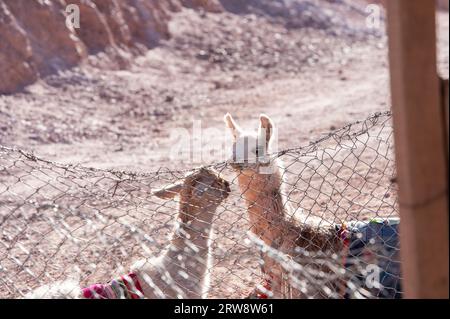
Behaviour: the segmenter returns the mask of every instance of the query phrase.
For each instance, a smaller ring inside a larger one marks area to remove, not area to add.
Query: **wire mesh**
[[[97,282],[105,283],[134,269],[139,273],[145,297],[152,298],[335,298],[388,298],[401,297],[397,234],[394,218],[398,217],[397,193],[393,149],[393,132],[390,112],[377,114],[334,131],[308,145],[271,154],[271,162],[276,165],[284,164],[276,169],[283,181],[281,187],[274,187],[269,183],[256,183],[256,192],[264,199],[279,204],[272,207],[263,207],[263,211],[276,210],[279,218],[258,215],[260,225],[252,225],[251,208],[260,205],[257,199],[252,203],[245,195],[241,183],[242,172],[228,162],[185,171],[161,170],[149,173],[140,173],[90,168],[77,165],[66,165],[43,159],[23,150],[0,146],[0,298],[36,297],[36,289],[46,287],[47,297],[62,297],[50,295],[51,286],[71,279],[76,296],[80,296],[78,289]],[[155,190],[165,191],[165,198],[156,197]],[[370,225],[378,225],[378,230],[372,229]],[[179,188],[167,188],[168,184]]]

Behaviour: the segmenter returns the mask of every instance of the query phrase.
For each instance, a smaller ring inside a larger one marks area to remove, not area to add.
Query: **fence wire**
[[[271,156],[272,163],[284,163],[278,170],[283,179],[283,188],[275,188],[269,183],[256,183],[259,197],[280,204],[273,207],[263,207],[261,216],[251,216],[251,207],[259,205],[258,200],[251,202],[244,194],[240,172],[227,162],[187,171],[162,170],[150,173],[140,173],[98,169],[74,165],[66,165],[42,159],[22,150],[0,146],[0,298],[40,297],[33,292],[45,290],[48,294],[44,297],[65,297],[51,294],[52,286],[70,279],[76,296],[81,296],[77,288],[89,287],[94,283],[106,283],[133,270],[137,274],[144,297],[153,298],[376,298],[401,298],[397,233],[398,211],[391,114],[387,112],[377,114],[334,131],[306,146],[284,150]],[[278,209],[280,218],[265,212]],[[103,296],[96,290],[95,297]],[[256,219],[259,225],[251,225]]]

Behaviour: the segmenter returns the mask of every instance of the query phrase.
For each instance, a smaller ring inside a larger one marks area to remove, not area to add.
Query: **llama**
[[[223,200],[227,198],[230,192],[230,186],[228,182],[209,169],[202,168],[196,173],[189,175],[184,179],[184,183],[177,183],[156,192],[155,195],[164,199],[170,199],[177,195],[180,196],[178,225],[166,253],[154,261],[141,261],[133,267],[141,275],[144,295],[149,296],[154,294],[155,287],[159,287],[166,298],[206,298],[209,286],[210,248],[210,236],[213,218],[218,207]]]
[[[230,185],[215,172],[209,169],[201,168],[196,171],[185,176],[184,180],[170,185],[152,193],[162,199],[172,199],[179,195],[179,208],[175,230],[169,244],[159,257],[140,260],[132,266],[131,279],[127,276],[122,276],[119,284],[134,288],[124,292],[125,297],[130,295],[134,298],[205,298],[209,289],[210,245],[210,240],[213,218],[218,207],[223,200],[227,198],[230,192]],[[56,283],[40,287],[25,297],[30,298],[108,298],[109,294],[103,293],[105,285],[94,285],[81,291],[76,280],[68,280],[63,282]],[[91,295],[91,290],[96,291]]]
[[[233,158],[231,165],[238,174],[238,184],[246,205],[252,232],[266,245],[275,249],[280,250],[289,255],[294,255],[294,248],[299,247],[309,250],[322,251],[330,249],[337,251],[340,242],[335,231],[323,231],[319,228],[320,219],[302,214],[301,210],[294,211],[284,197],[283,192],[283,164],[279,158],[268,158],[274,131],[273,121],[266,115],[260,114],[260,125],[257,134],[244,131],[238,126],[230,114],[226,114],[224,120],[233,137]],[[274,298],[282,298],[293,294],[288,292],[289,288],[284,283],[283,269],[276,261],[263,253],[263,262],[262,271],[266,278],[265,287],[269,286]]]
[[[264,286],[267,293],[253,293],[250,297],[266,298],[270,296],[277,298],[321,298],[350,296],[355,293],[352,287],[364,285],[366,270],[353,268],[354,257],[372,258],[370,262],[365,261],[366,265],[377,265],[382,276],[380,277],[381,283],[378,288],[364,287],[365,291],[375,296],[386,298],[397,298],[401,297],[398,227],[399,222],[398,218],[374,219],[365,222],[355,221],[340,225],[321,226],[321,219],[304,214],[300,208],[294,211],[283,195],[283,164],[279,158],[269,158],[274,129],[273,121],[266,115],[260,115],[260,126],[257,134],[245,132],[236,124],[231,115],[227,114],[224,119],[233,136],[233,158],[231,165],[237,173],[240,190],[246,202],[252,232],[257,240],[262,251],[263,266],[262,271],[266,278]],[[292,274],[292,270],[286,271],[286,264],[301,266],[296,268],[301,270],[299,274]],[[343,267],[352,268],[345,279],[341,274]],[[298,282],[295,288],[286,280],[288,276]],[[320,280],[307,272],[321,276],[325,280]],[[326,257],[332,252],[337,261]],[[280,255],[284,261],[280,262]]]

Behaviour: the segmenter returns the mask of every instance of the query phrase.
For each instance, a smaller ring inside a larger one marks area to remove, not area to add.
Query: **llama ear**
[[[181,182],[177,182],[175,183],[167,186],[161,189],[155,191],[151,193],[161,199],[171,199],[178,195],[182,189],[183,185],[183,183]]]
[[[267,115],[263,114],[260,115],[260,120],[259,135],[265,135],[266,145],[268,145],[273,132],[274,126],[272,121]]]
[[[230,130],[235,140],[239,135],[241,130],[232,117],[231,114],[227,113],[224,118],[225,123],[226,125]]]

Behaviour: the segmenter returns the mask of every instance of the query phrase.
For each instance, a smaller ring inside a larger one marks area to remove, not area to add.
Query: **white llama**
[[[132,272],[136,281],[130,280],[124,283],[128,288],[131,282],[132,289],[124,293],[125,297],[131,294],[146,298],[206,298],[209,287],[210,247],[209,243],[213,219],[217,208],[223,200],[228,197],[230,190],[229,183],[223,179],[215,172],[209,169],[201,168],[193,173],[187,174],[183,180],[152,193],[156,196],[165,199],[171,199],[179,195],[179,209],[175,231],[168,246],[158,258],[140,260],[133,265]],[[87,296],[81,290],[77,281],[68,280],[43,286],[28,294],[25,298],[82,298]],[[101,294],[93,293],[93,298],[107,298]],[[139,283],[140,289],[136,289],[135,284]]]
[[[224,119],[233,136],[233,158],[231,165],[238,174],[238,181],[241,193],[246,202],[252,232],[268,246],[293,256],[295,247],[309,248],[308,250],[321,250],[332,249],[332,245],[339,245],[339,240],[331,229],[319,230],[320,219],[302,214],[301,210],[294,211],[284,197],[283,193],[283,166],[280,158],[269,158],[274,128],[272,120],[266,115],[260,114],[260,125],[257,133],[243,131],[236,123],[230,114],[226,114]],[[263,274],[267,277],[265,286],[272,293],[272,297],[279,298],[299,296],[299,293],[293,293],[291,288],[284,283],[282,266],[267,255],[263,254],[264,265],[262,267]]]

